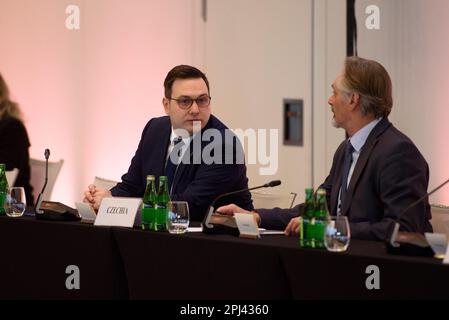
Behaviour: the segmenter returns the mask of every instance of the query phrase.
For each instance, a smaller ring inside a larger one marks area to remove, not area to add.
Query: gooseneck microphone
[[[277,186],[281,184],[281,181],[279,180],[274,180],[270,182],[262,186],[262,187],[266,188],[267,187],[273,187]],[[249,189],[252,190],[260,187],[256,187],[254,188]]]
[[[224,197],[235,194],[248,191],[254,190],[262,188],[274,187],[280,185],[282,181],[278,180],[273,180],[266,184],[255,187],[250,188],[246,188],[239,190],[230,192],[220,195],[214,199],[212,203],[209,208],[210,209],[214,209],[214,206],[217,201]]]
[[[447,180],[434,189],[417,200],[404,209],[396,221],[398,221],[403,215],[405,213],[410,209],[421,202],[422,201],[440,189],[444,186],[449,182],[449,179]]]
[[[45,149],[44,155],[46,160],[45,169],[45,181],[42,189],[39,195],[34,209],[36,218],[44,220],[65,221],[77,221],[81,219],[81,217],[78,212],[78,211],[59,202],[43,201],[43,195],[47,185],[48,181],[48,161],[50,154],[50,149]]]
[[[44,154],[46,162],[45,169],[45,181],[42,189],[40,193],[36,202],[35,208],[35,212],[39,214],[43,214],[45,212],[44,211],[40,209],[43,198],[43,194],[46,188],[48,180],[48,161],[50,154],[50,150],[46,148]]]
[[[399,221],[409,210],[434,193],[440,189],[448,183],[449,183],[449,178],[431,191],[427,193],[412,203],[403,210],[395,221],[395,224],[389,240],[387,240],[387,249],[390,253],[394,253],[414,255],[433,255],[433,252],[423,235],[419,233],[413,232],[405,232],[399,231],[400,225]]]
[[[204,230],[202,231],[210,229],[209,230],[214,228],[214,225],[209,223],[213,213],[214,213],[214,207],[217,201],[225,197],[243,192],[259,189],[264,188],[279,186],[282,182],[279,180],[273,180],[266,184],[255,187],[250,188],[246,188],[239,190],[226,193],[220,195],[215,198],[211,204],[208,209],[208,211],[202,223],[203,229]]]

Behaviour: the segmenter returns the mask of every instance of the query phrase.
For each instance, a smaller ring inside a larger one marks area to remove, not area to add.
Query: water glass
[[[325,230],[324,242],[326,247],[328,251],[335,252],[341,252],[346,251],[349,245],[350,239],[350,229],[347,217],[345,216],[330,216],[326,223]]]
[[[22,216],[25,210],[26,206],[26,201],[25,192],[23,187],[13,187],[11,188],[10,188],[9,192],[6,197],[5,205],[5,209],[7,216],[12,217],[18,217]]]
[[[182,234],[186,232],[189,225],[189,210],[188,203],[184,201],[168,201],[166,226],[168,231],[173,234]]]

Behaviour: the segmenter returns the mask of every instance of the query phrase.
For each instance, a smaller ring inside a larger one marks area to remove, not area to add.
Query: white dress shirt
[[[174,141],[177,138],[181,136],[176,135],[172,127],[170,138],[170,144],[167,151],[166,157],[166,161],[167,161],[169,156],[173,149],[175,144]],[[192,138],[192,136],[188,136],[183,138],[182,139],[183,144],[181,148],[181,153],[179,159],[180,161],[184,155],[184,154],[188,147]]]

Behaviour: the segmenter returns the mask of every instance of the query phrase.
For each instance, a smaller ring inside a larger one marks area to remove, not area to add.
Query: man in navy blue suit
[[[427,198],[410,209],[402,215],[403,210],[412,203],[426,194],[429,180],[429,169],[426,161],[412,141],[392,125],[388,119],[393,104],[391,80],[385,68],[377,62],[357,57],[346,58],[344,72],[338,76],[332,85],[333,93],[328,102],[332,108],[334,126],[345,129],[348,138],[339,147],[335,153],[330,173],[321,186],[326,190],[328,207],[332,215],[346,215],[350,223],[351,234],[353,238],[372,240],[386,240],[392,232],[394,223],[398,218],[402,230],[424,233],[432,231],[430,208]],[[265,228],[284,229],[287,235],[298,235],[300,221],[298,217],[305,210],[302,204],[292,209],[261,209],[251,212],[242,209],[235,205],[230,205],[216,209],[222,213],[246,212],[254,215],[260,226]]]
[[[171,200],[186,200],[189,204],[191,220],[202,221],[208,207],[217,196],[224,193],[247,188],[246,166],[243,159],[243,150],[239,142],[221,121],[211,115],[209,82],[204,73],[191,66],[181,65],[174,68],[168,73],[164,82],[165,95],[162,101],[167,116],[151,119],[144,128],[140,142],[127,173],[122,176],[122,181],[110,190],[102,189],[90,184],[84,195],[84,201],[90,203],[94,209],[98,209],[103,198],[112,196],[129,197],[143,197],[146,184],[146,176],[151,174],[157,177],[164,175],[168,177]],[[223,199],[217,204],[235,203],[248,210],[253,210],[250,192],[243,192]]]

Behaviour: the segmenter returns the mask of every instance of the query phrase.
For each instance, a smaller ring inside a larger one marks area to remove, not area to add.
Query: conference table
[[[298,238],[279,235],[263,235],[258,239],[247,239],[229,235],[211,235],[193,232],[180,235],[173,235],[166,232],[143,231],[138,228],[100,227],[78,222],[43,221],[27,216],[12,218],[1,216],[0,221],[0,242],[2,246],[0,265],[0,299],[144,299],[167,300],[261,300],[296,299],[300,300],[319,299],[449,299],[449,266],[432,257],[401,256],[388,254],[383,243],[352,239],[348,250],[343,253],[335,253],[320,249],[305,249],[299,247]],[[78,269],[79,289],[67,285],[73,275],[73,265]],[[377,269],[377,275],[373,283],[373,268]]]

